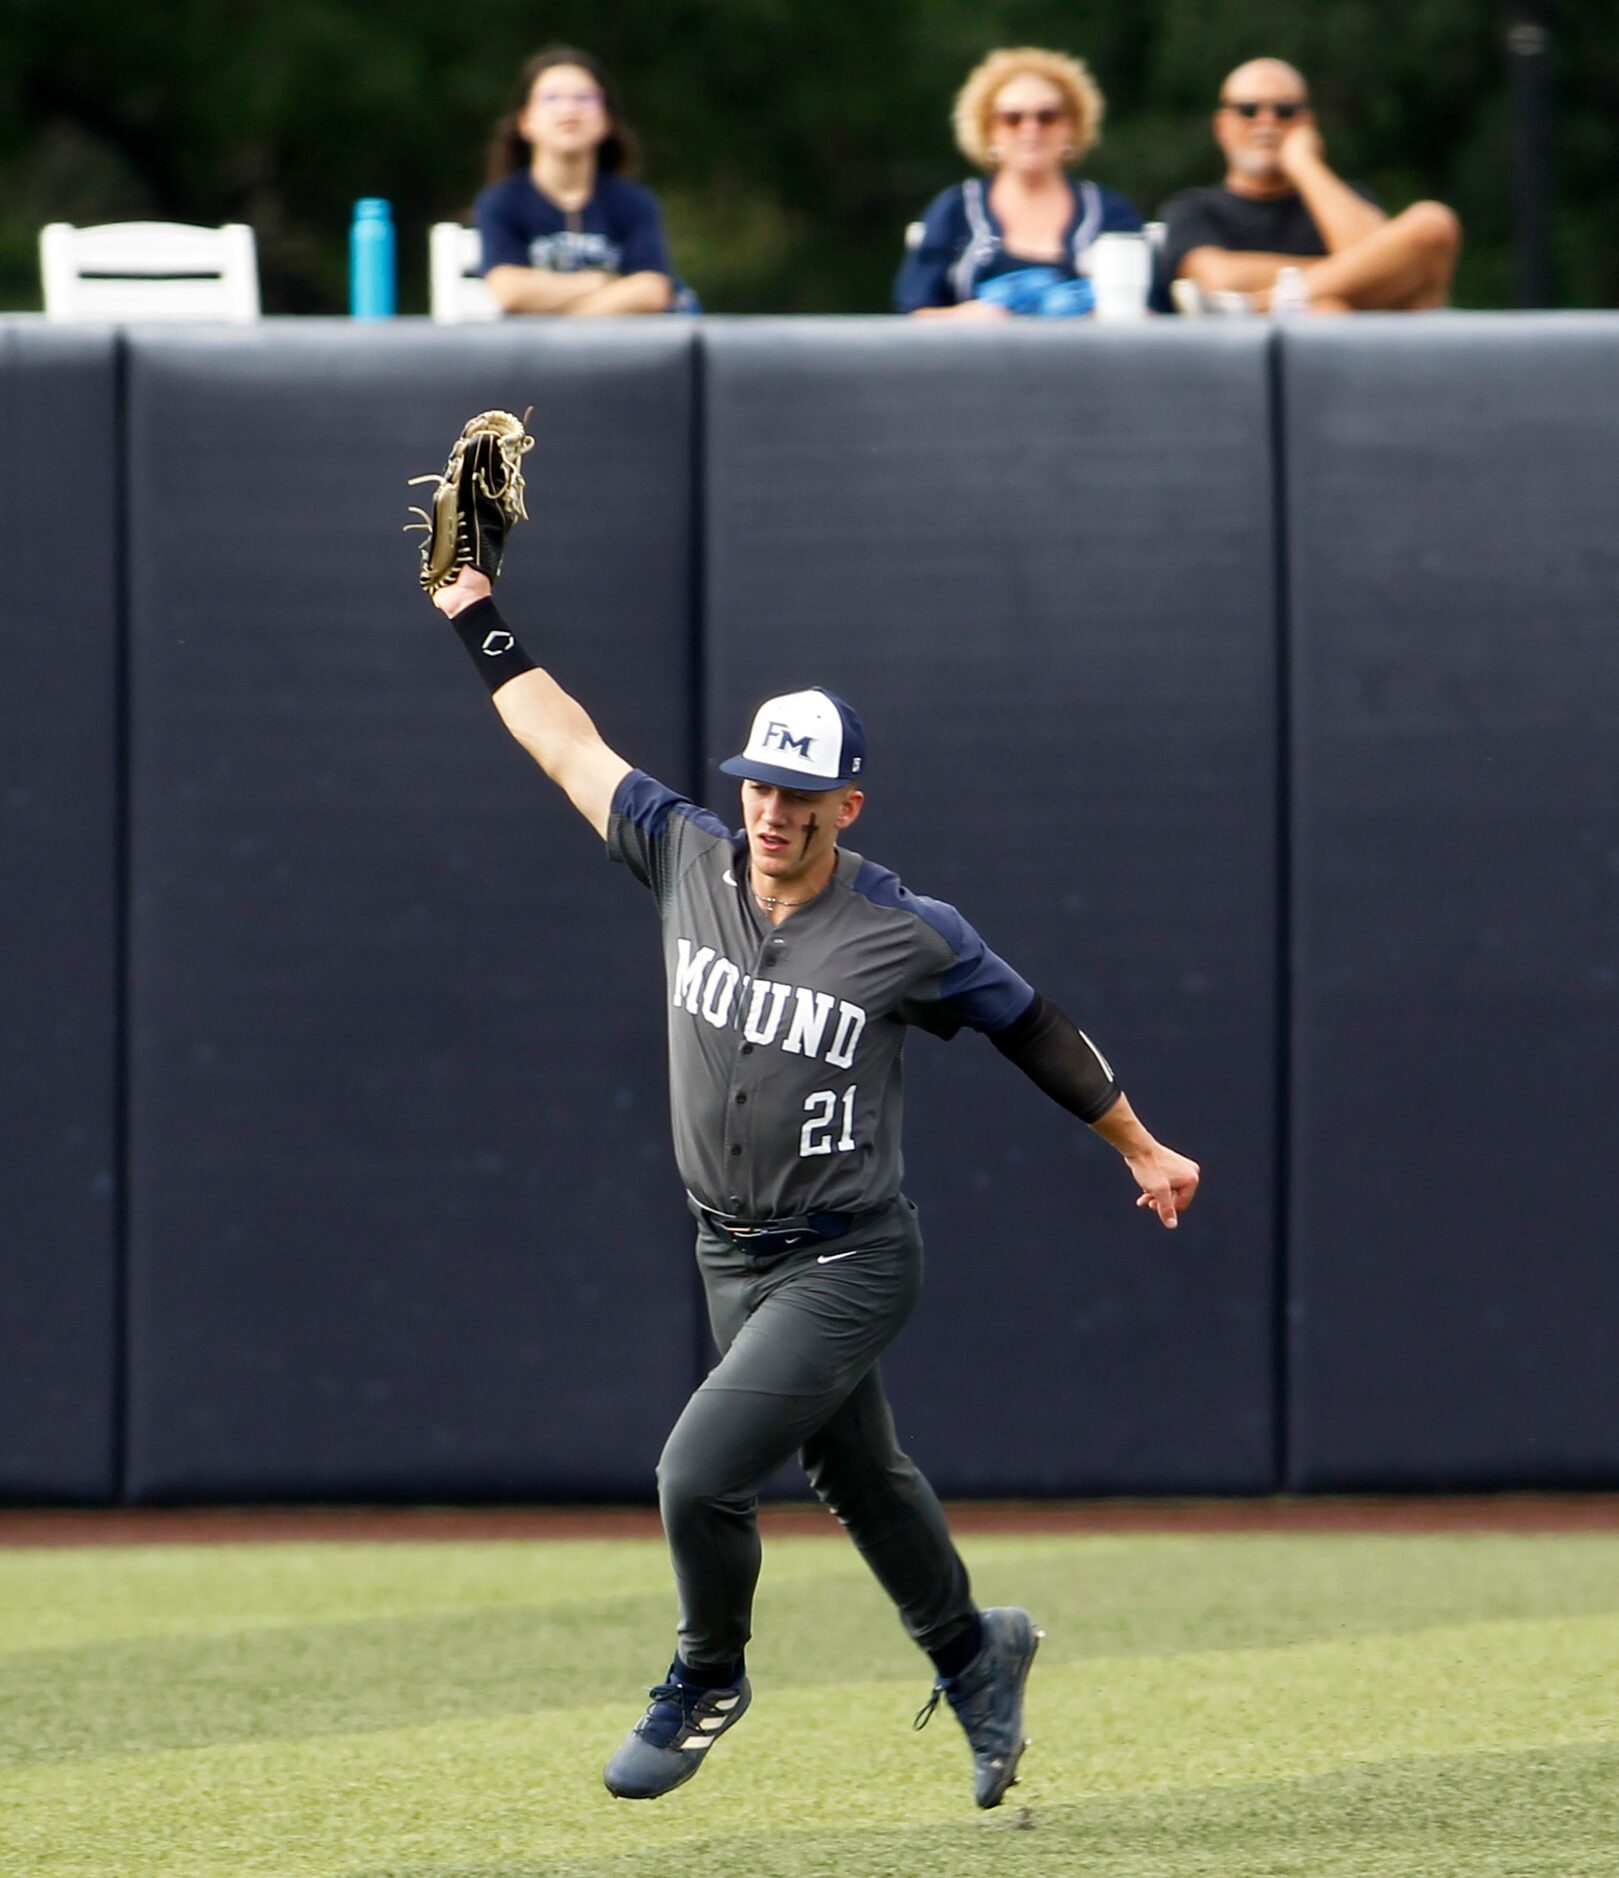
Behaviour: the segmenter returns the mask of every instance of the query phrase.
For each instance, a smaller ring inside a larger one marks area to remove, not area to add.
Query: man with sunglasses
[[[1212,126],[1228,168],[1222,184],[1180,192],[1164,206],[1163,268],[1176,307],[1183,313],[1269,312],[1278,275],[1285,266],[1298,269],[1312,311],[1413,310],[1445,305],[1460,245],[1460,226],[1452,210],[1435,201],[1419,202],[1392,219],[1359,187],[1346,183],[1330,168],[1303,77],[1284,61],[1266,58],[1241,65],[1225,80]]]

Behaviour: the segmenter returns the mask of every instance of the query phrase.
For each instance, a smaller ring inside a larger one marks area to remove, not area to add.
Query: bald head
[[[1277,196],[1292,187],[1277,161],[1282,140],[1298,121],[1313,122],[1306,82],[1294,67],[1280,59],[1260,58],[1239,65],[1224,81],[1213,123],[1214,135],[1227,161],[1226,186],[1244,195]]]
[[[1271,58],[1258,58],[1240,65],[1231,72],[1222,85],[1220,94],[1222,101],[1262,97],[1267,99],[1282,97],[1308,100],[1308,86],[1301,73],[1285,61]]]

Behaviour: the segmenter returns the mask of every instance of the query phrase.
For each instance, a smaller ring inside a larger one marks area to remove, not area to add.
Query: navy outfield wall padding
[[[1614,1154],[1619,1022],[1619,534],[1615,533],[1614,466],[1619,459],[1619,318],[1434,317],[1289,328],[1283,347],[1295,689],[1291,1483],[1300,1489],[1611,1485],[1619,1480],[1619,1266],[1606,1188]]]
[[[66,331],[30,321],[0,321],[0,448],[10,469],[0,515],[0,564],[6,569],[0,624],[0,1227],[0,1499],[101,1502],[117,1491],[118,1283],[117,1263],[118,829],[117,433],[115,340],[109,332]]]
[[[1274,1486],[1276,706],[1275,558],[1267,334],[1258,328],[1101,330],[1030,323],[990,332],[877,321],[722,321],[706,327],[708,760],[733,752],[760,697],[818,681],[849,698],[871,737],[867,809],[848,844],[899,871],[913,889],[955,902],[999,951],[1097,1037],[1150,1126],[1207,1164],[1208,1190],[1176,1235],[1148,1221],[1118,1160],[977,1037],[909,1043],[908,1188],[923,1209],[929,1284],[918,1318],[884,1361],[901,1435],[942,1491],[965,1494],[1262,1491]],[[736,784],[710,769],[709,800],[731,807]]]
[[[510,544],[499,599],[529,644],[631,758],[682,780],[691,748],[692,337],[685,323],[516,324],[483,331],[398,327],[305,322],[238,333],[134,334],[129,342],[132,659],[132,917],[130,1489],[135,1499],[591,1497],[650,1493],[658,1444],[689,1388],[695,1329],[688,1232],[668,1146],[652,904],[502,728],[452,632],[417,590],[406,477],[436,469],[469,414],[532,404],[538,444],[525,460],[531,517]]]

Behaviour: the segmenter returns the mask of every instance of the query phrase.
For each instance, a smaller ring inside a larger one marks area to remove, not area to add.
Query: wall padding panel
[[[1619,1262],[1607,1191],[1616,1134],[1615,1062],[1619,1062],[1619,542],[1613,489],[1619,450],[1619,319],[1438,317],[1290,329],[1283,349],[1291,551],[1294,941],[1291,1484],[1303,1488],[1553,1485],[1619,1481]]]
[[[20,319],[0,322],[0,447],[10,468],[0,517],[0,855],[0,1261],[5,1289],[0,1315],[0,1498],[102,1502],[117,1487],[116,1063],[117,1059],[118,827],[117,431],[114,339],[109,333],[64,331]]]
[[[508,615],[619,748],[679,779],[691,751],[692,335],[676,320],[611,328],[534,324],[474,332],[385,325],[359,345],[347,321],[131,340],[130,386],[133,789],[131,1353],[132,1488],[137,1498],[595,1496],[650,1492],[657,1446],[690,1385],[696,1330],[688,1235],[668,1147],[653,907],[502,728],[454,636],[417,590],[406,477],[437,468],[464,418],[481,408],[534,406],[528,524],[515,536],[500,594]]]
[[[917,1320],[884,1361],[902,1435],[942,1491],[969,1494],[1262,1491],[1273,1483],[1276,628],[1268,335],[1256,329],[1086,330],[1034,323],[989,332],[882,321],[754,322],[711,325],[706,343],[709,762],[737,749],[752,707],[769,692],[821,681],[863,713],[872,741],[868,805],[848,844],[898,870],[913,889],[956,903],[1006,957],[1098,1039],[1150,1127],[1206,1164],[1207,1191],[1176,1235],[1147,1221],[1123,1164],[977,1037],[909,1044],[908,1184],[929,1235],[929,1289]],[[711,773],[711,801],[734,805],[734,783]]]

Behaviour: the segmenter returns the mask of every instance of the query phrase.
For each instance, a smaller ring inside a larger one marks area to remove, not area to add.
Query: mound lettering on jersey
[[[909,892],[894,874],[842,848],[827,891],[773,929],[749,891],[745,836],[642,771],[631,771],[615,794],[607,835],[607,852],[653,890],[662,922],[667,980],[671,1115],[677,1166],[692,1197],[720,1212],[759,1222],[819,1211],[851,1211],[883,1205],[898,1193],[901,1179],[902,1047],[908,1025],[948,1039],[964,1026],[995,1033],[1015,1021],[1033,1002],[1033,989],[989,948],[953,907]]]

